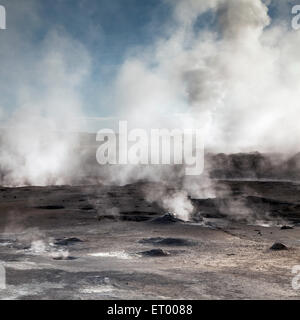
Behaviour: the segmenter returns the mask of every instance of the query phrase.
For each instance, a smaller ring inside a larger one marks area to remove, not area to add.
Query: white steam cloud
[[[300,34],[290,29],[290,20],[278,23],[271,23],[268,8],[261,0],[221,0],[209,1],[187,0],[181,1],[170,1],[174,7],[174,20],[171,28],[167,29],[167,37],[158,39],[155,45],[145,49],[137,55],[127,60],[120,71],[116,86],[117,102],[122,108],[121,116],[132,115],[132,119],[138,119],[143,124],[153,125],[162,114],[173,114],[177,112],[190,113],[206,131],[205,142],[207,148],[220,151],[231,152],[251,150],[266,151],[294,151],[299,146],[300,131],[297,121],[299,113],[298,102],[298,95],[300,83],[297,79],[300,69],[298,58],[300,43]],[[204,29],[196,30],[195,25],[199,17],[209,11],[215,18],[214,28],[210,30]]]
[[[173,15],[164,32],[164,36],[157,39],[151,46],[138,50],[126,60],[119,71],[113,88],[116,104],[119,109],[118,118],[130,121],[133,127],[164,128],[169,126],[173,115],[189,114],[183,126],[196,126],[203,129],[206,148],[215,151],[233,152],[250,150],[291,152],[299,149],[300,129],[298,125],[299,112],[300,72],[299,56],[300,48],[300,33],[290,29],[290,21],[276,23],[271,21],[266,2],[259,0],[166,0],[173,8]],[[52,30],[48,35],[38,51],[26,59],[31,67],[22,68],[21,81],[17,81],[17,75],[12,76],[18,85],[16,102],[18,107],[9,119],[0,111],[9,129],[4,135],[0,153],[0,167],[3,175],[2,183],[8,185],[36,184],[40,185],[68,183],[78,172],[78,164],[73,152],[74,137],[60,132],[78,130],[77,119],[83,116],[81,99],[78,93],[90,69],[90,55],[82,45],[59,30]],[[172,204],[177,203],[185,220],[192,209],[189,195],[198,196],[208,195],[213,196],[213,190],[199,190],[199,184],[208,179],[202,177],[192,183],[183,183],[183,188],[165,196],[158,194],[166,209],[172,209]],[[134,170],[126,171],[125,175],[118,168],[109,172],[108,179],[112,181],[132,182],[138,177],[153,179],[153,171],[148,169],[138,176]],[[209,13],[215,19],[212,29],[196,27],[202,15]],[[21,72],[13,66],[14,60],[8,60],[13,71]],[[24,43],[22,48],[28,53],[32,52]],[[14,43],[1,51],[11,50]],[[32,23],[40,23],[36,17]],[[182,174],[174,172],[175,177]],[[151,195],[154,200],[159,198]]]
[[[74,174],[78,172],[78,158],[75,152],[77,141],[77,136],[73,134],[80,129],[79,119],[83,117],[83,105],[79,91],[89,72],[91,63],[89,54],[83,45],[73,39],[61,28],[53,26],[38,44],[24,33],[24,40],[20,35],[19,13],[28,18],[28,27],[33,30],[38,29],[42,23],[39,19],[35,1],[28,1],[28,3],[20,5],[16,8],[13,3],[8,7],[11,13],[10,28],[0,35],[4,45],[0,49],[0,58],[2,66],[0,74],[3,92],[8,87],[15,100],[15,106],[0,105],[1,134],[0,163],[0,172],[1,184],[7,186],[60,184],[71,183]],[[12,109],[9,114],[8,109]]]
[[[174,6],[173,24],[166,29],[166,37],[158,39],[154,45],[144,49],[128,59],[121,68],[116,84],[117,105],[121,106],[120,118],[128,118],[137,126],[151,127],[159,125],[166,128],[171,120],[166,121],[164,115],[188,114],[193,121],[184,124],[192,127],[196,126],[203,129],[206,149],[222,152],[259,151],[299,152],[300,129],[297,123],[299,115],[298,98],[300,83],[297,79],[300,72],[300,67],[297,53],[300,49],[300,35],[290,28],[290,21],[272,23],[267,4],[260,0],[211,0],[207,1],[191,0],[168,1]],[[210,181],[201,177],[194,183],[184,183],[184,191],[164,192],[158,191],[156,195],[150,194],[151,200],[155,199],[168,210],[180,211],[182,219],[186,219],[193,210],[188,194],[199,198],[204,195],[203,190],[199,191],[199,184]],[[197,30],[196,26],[199,16],[209,12],[215,18],[214,28]],[[214,196],[213,184],[212,188],[206,189],[205,195]]]

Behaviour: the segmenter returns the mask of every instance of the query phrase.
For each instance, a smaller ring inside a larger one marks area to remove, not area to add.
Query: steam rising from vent
[[[166,210],[166,212],[169,212],[182,220],[186,221],[190,220],[192,213],[194,209],[191,200],[189,199],[187,191],[181,190],[172,189],[166,185],[161,185],[157,186],[152,186],[145,188],[144,192],[146,196],[146,200],[152,203],[154,202]]]
[[[48,34],[40,50],[39,60],[35,61],[31,67],[31,72],[36,79],[26,78],[16,93],[20,105],[11,115],[6,117],[5,127],[1,133],[0,168],[2,175],[1,183],[8,186],[62,184],[69,183],[76,171],[79,160],[76,156],[75,149],[77,145],[77,136],[75,132],[79,130],[79,120],[82,115],[82,103],[78,91],[86,75],[89,71],[90,61],[89,55],[81,45],[60,32],[54,30]],[[37,78],[39,91],[35,88]],[[78,58],[82,62],[77,65]]]
[[[166,0],[172,8],[172,16],[164,31],[164,36],[157,38],[154,44],[134,51],[120,67],[110,93],[114,98],[113,105],[117,106],[119,119],[129,121],[134,128],[170,128],[174,118],[186,119],[183,126],[201,128],[206,149],[225,152],[248,151],[279,151],[291,152],[298,148],[300,138],[299,117],[300,66],[299,62],[300,40],[299,33],[289,29],[290,20],[285,23],[271,20],[266,2],[258,0]],[[59,30],[52,30],[47,36],[24,75],[16,93],[18,107],[12,115],[6,115],[0,107],[0,113],[8,128],[2,136],[0,155],[1,184],[14,186],[28,184],[39,185],[71,183],[77,176],[91,171],[74,151],[77,144],[77,136],[66,133],[79,130],[81,124],[76,120],[84,117],[80,90],[90,72],[91,61],[90,54],[84,46]],[[101,175],[104,181],[125,184],[139,179],[171,181],[176,185],[174,193],[167,192],[165,188],[154,194],[148,194],[149,200],[159,201],[166,210],[178,209],[175,213],[186,219],[193,210],[189,197],[214,196],[213,184],[203,177],[191,184],[184,182],[181,170],[176,172],[169,168],[154,171],[150,168],[142,169],[113,167]],[[207,12],[214,18],[210,28],[198,28],[197,24]],[[199,183],[209,187],[199,191]],[[91,174],[99,175],[99,168]]]
[[[266,4],[260,0],[217,0],[213,1],[179,0],[170,2],[174,7],[173,25],[166,31],[169,37],[158,39],[154,45],[144,49],[135,56],[130,57],[123,65],[119,73],[115,87],[116,104],[120,106],[120,118],[129,117],[137,126],[152,127],[158,123],[166,127],[171,120],[166,121],[163,115],[176,113],[189,114],[193,120],[186,124],[191,127],[195,124],[204,131],[205,147],[210,150],[222,152],[259,151],[270,151],[291,152],[297,150],[300,133],[296,120],[299,114],[297,93],[300,88],[300,84],[295,75],[300,73],[297,53],[300,47],[300,35],[289,29],[288,23],[272,23]],[[166,210],[170,210],[170,203],[181,203],[175,207],[184,220],[192,213],[193,207],[187,196],[195,191],[198,187],[187,189],[187,183],[181,192],[173,194],[157,192],[156,196],[151,193],[150,198],[157,199]],[[214,16],[214,26],[208,30],[195,28],[199,17],[208,11]],[[209,196],[214,196],[213,183],[208,191]],[[196,197],[204,195],[196,192]],[[151,181],[151,170],[148,177]]]
[[[155,45],[143,49],[139,54],[128,59],[121,68],[116,85],[117,104],[122,108],[121,113],[122,118],[129,113],[136,122],[150,127],[154,123],[161,121],[161,114],[190,113],[198,126],[206,130],[205,143],[207,148],[220,151],[233,152],[250,150],[267,151],[294,151],[298,144],[300,132],[296,119],[299,113],[297,105],[297,94],[300,85],[297,76],[300,70],[297,53],[300,47],[300,38],[298,33],[290,29],[290,19],[285,22],[271,21],[267,6],[260,0],[230,0],[200,1],[196,0],[170,1],[174,8],[173,25],[167,30],[168,38],[158,39]],[[214,23],[209,30],[196,28],[197,21],[208,11],[214,18]]]

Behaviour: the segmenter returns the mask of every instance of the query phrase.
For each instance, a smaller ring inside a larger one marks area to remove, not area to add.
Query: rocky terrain
[[[8,188],[0,188],[0,260],[6,268],[6,290],[0,290],[0,299],[198,299],[299,299],[300,292],[292,288],[292,268],[300,262],[300,185],[295,182],[261,181],[216,181],[217,197],[209,199],[192,199],[195,209],[190,221],[185,222],[167,213],[156,204],[147,202],[143,191],[148,183],[137,183],[121,187],[104,185]]]

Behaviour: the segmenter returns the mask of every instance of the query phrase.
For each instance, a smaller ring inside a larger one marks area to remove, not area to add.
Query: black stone
[[[283,226],[282,225],[281,230],[284,230],[293,229],[293,227],[289,226]]]
[[[81,210],[86,211],[90,211],[96,209],[92,206],[85,206],[81,208]]]
[[[142,255],[142,256],[149,257],[164,257],[169,255],[169,254],[161,249],[153,249],[151,250],[138,253]]]
[[[274,250],[279,251],[284,250],[288,250],[288,249],[284,244],[280,243],[274,243],[270,248],[270,250]]]
[[[143,239],[139,241],[139,243],[146,244],[162,245],[167,246],[191,246],[197,244],[194,242],[189,240],[178,238],[166,238],[156,237],[158,238],[153,238]]]
[[[156,218],[152,220],[153,223],[164,224],[176,223],[181,222],[185,222],[182,220],[177,218],[173,215],[170,213],[165,214],[164,216]]]
[[[78,258],[71,256],[66,257],[60,256],[56,257],[54,257],[53,260],[61,261],[62,260],[75,260]]]
[[[73,237],[73,238],[57,239],[56,240],[55,245],[60,245],[64,246],[71,245],[76,243],[83,242],[83,241],[77,238]]]

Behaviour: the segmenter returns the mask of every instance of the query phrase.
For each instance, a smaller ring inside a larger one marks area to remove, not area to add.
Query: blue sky
[[[0,4],[4,5],[7,10],[7,30],[0,32],[0,57],[1,61],[0,80],[0,107],[9,112],[18,107],[18,99],[16,98],[17,84],[23,82],[29,81],[31,66],[39,58],[40,50],[45,44],[49,30],[53,29],[82,45],[88,53],[91,59],[91,71],[80,88],[86,116],[91,117],[103,117],[113,115],[114,111],[110,103],[109,88],[125,58],[142,48],[155,42],[159,37],[164,36],[165,26],[172,24],[172,9],[168,1],[158,0],[23,0],[0,0]],[[270,5],[270,13],[273,18],[289,14],[290,5],[286,6],[287,2],[277,0]],[[213,26],[214,17],[208,13],[198,18],[196,25],[198,29]],[[40,82],[33,78],[29,84],[38,87]]]
[[[25,57],[30,55],[29,60],[36,55],[35,50],[41,47],[45,38],[50,30],[54,28],[83,44],[90,55],[92,60],[92,67],[90,76],[81,89],[84,97],[86,116],[108,116],[111,112],[110,107],[102,103],[101,94],[105,95],[106,89],[113,80],[118,69],[130,51],[141,46],[145,46],[154,41],[162,31],[164,24],[170,15],[170,7],[166,2],[159,0],[54,0],[50,1],[40,0],[1,0],[0,4],[5,5],[7,12],[7,30],[0,32],[0,55],[2,62],[2,68],[6,68],[5,63],[6,58],[5,47],[13,47],[17,60],[24,59],[24,65],[29,64]],[[6,109],[15,109],[16,103],[13,90],[5,89],[2,85],[2,94],[0,94],[0,105]],[[26,45],[20,46],[19,39],[20,37]],[[107,96],[104,101],[109,101]],[[11,42],[14,38],[15,44]]]
[[[96,59],[103,61],[105,65],[118,65],[124,60],[124,54],[130,47],[138,45],[144,45],[154,40],[154,39],[160,31],[161,25],[168,15],[170,7],[159,0],[150,0],[146,1],[136,0],[113,0],[55,0],[53,1],[43,1],[45,4],[39,6],[39,11],[43,19],[44,23],[40,32],[41,37],[50,29],[53,24],[61,26],[73,37],[84,43]]]

